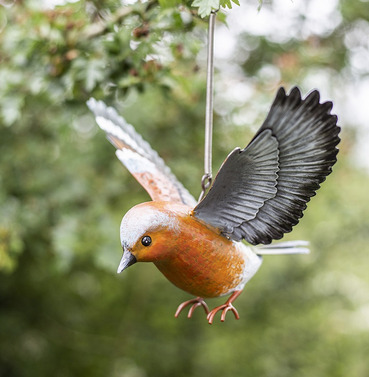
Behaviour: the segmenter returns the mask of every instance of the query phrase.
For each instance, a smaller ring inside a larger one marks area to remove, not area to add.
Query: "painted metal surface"
[[[203,224],[192,216],[190,207],[183,205],[164,202],[149,202],[140,204],[131,209],[123,219],[121,226],[121,236],[122,244],[127,246],[130,252],[136,257],[137,261],[153,262],[162,273],[175,285],[181,289],[196,296],[200,296],[205,298],[222,296],[230,293],[237,288],[242,289],[244,284],[257,270],[262,260],[245,245],[231,241],[222,236],[215,230]],[[151,236],[152,242],[149,247],[142,246],[141,239],[145,236]],[[132,219],[145,219],[145,223],[137,225],[132,229]]]
[[[225,160],[209,192],[198,205],[195,200],[175,177],[154,150],[112,108],[108,108],[101,102],[90,100],[89,105],[96,115],[98,124],[106,133],[109,140],[117,149],[116,155],[147,191],[153,200],[133,207],[122,219],[120,231],[123,254],[118,273],[137,262],[151,262],[177,287],[197,297],[180,305],[176,312],[176,316],[189,305],[189,318],[197,307],[202,306],[207,314],[208,323],[212,323],[216,314],[220,311],[222,322],[228,311],[232,311],[238,320],[239,316],[233,304],[247,282],[257,271],[261,264],[261,254],[283,254],[306,253],[305,243],[299,241],[261,247],[249,246],[239,241],[244,239],[253,244],[268,244],[275,239],[279,239],[297,224],[307,203],[330,172],[336,161],[339,128],[336,115],[329,114],[333,105],[329,102],[319,104],[319,92],[313,91],[303,100],[298,89],[294,88],[288,96],[281,88],[265,121],[247,147],[243,149],[237,148]],[[221,296],[231,294],[226,303],[210,311],[203,299]]]

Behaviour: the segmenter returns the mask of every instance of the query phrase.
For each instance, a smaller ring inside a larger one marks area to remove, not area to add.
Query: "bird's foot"
[[[186,301],[179,305],[176,311],[175,316],[177,318],[182,310],[187,306],[192,304],[191,308],[189,310],[188,314],[188,318],[191,318],[194,311],[197,307],[202,306],[204,309],[207,315],[209,314],[209,310],[208,307],[203,298],[199,297]]]
[[[212,324],[215,316],[218,311],[222,310],[221,319],[222,323],[223,321],[224,323],[227,312],[230,310],[234,313],[236,319],[239,319],[239,315],[237,310],[231,303],[227,304],[227,303],[214,308],[207,316],[207,319],[209,324]]]
[[[221,321],[224,322],[227,313],[230,309],[234,314],[236,319],[239,319],[239,315],[237,310],[236,309],[232,304],[233,301],[239,296],[242,291],[235,291],[231,296],[226,302],[226,303],[215,308],[209,313],[208,312],[207,319],[209,324],[212,324],[215,316],[218,311],[222,311],[221,317]]]

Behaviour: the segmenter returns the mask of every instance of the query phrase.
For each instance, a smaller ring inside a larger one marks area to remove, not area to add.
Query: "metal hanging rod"
[[[207,76],[206,99],[205,128],[205,140],[204,163],[204,174],[201,181],[202,191],[198,200],[201,201],[212,182],[212,144],[213,122],[213,100],[214,62],[214,32],[216,15],[217,11],[212,11],[209,17],[208,34],[207,57]]]

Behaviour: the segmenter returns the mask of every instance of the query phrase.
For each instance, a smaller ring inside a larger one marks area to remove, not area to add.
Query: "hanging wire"
[[[204,164],[204,173],[201,182],[202,191],[199,198],[199,202],[202,200],[207,190],[211,186],[212,180],[212,144],[213,122],[213,91],[214,69],[214,32],[216,15],[217,11],[212,11],[209,18],[208,35],[207,58],[207,76],[206,99],[205,129],[205,141]]]

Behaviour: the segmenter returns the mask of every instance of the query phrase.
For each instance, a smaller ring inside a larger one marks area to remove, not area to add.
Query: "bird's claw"
[[[230,303],[226,303],[224,304],[219,306],[215,308],[209,313],[208,312],[207,319],[209,324],[212,324],[215,316],[218,311],[222,310],[221,318],[221,322],[224,322],[227,313],[230,309],[234,314],[236,319],[239,319],[239,315],[237,309]]]
[[[179,305],[176,311],[175,316],[177,318],[182,310],[187,306],[192,304],[191,308],[189,310],[188,314],[188,318],[191,318],[194,311],[197,307],[202,306],[204,309],[207,315],[209,314],[209,309],[203,298],[199,297],[186,301]]]

